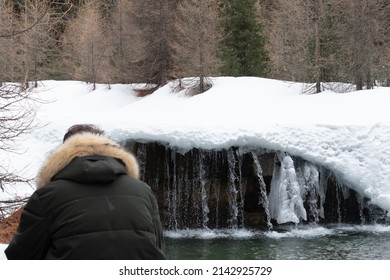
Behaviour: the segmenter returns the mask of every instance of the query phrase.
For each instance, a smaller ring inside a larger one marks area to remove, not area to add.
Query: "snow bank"
[[[43,81],[33,94],[46,102],[40,103],[37,122],[40,127],[30,134],[22,137],[17,144],[21,154],[9,154],[1,153],[1,163],[9,166],[11,170],[23,170],[25,175],[33,177],[49,151],[59,144],[66,129],[76,123],[92,123],[97,124],[106,131],[109,136],[118,141],[130,138],[146,140],[159,140],[180,148],[184,151],[196,147],[207,149],[223,149],[233,145],[240,146],[258,146],[269,149],[285,151],[292,155],[298,155],[316,164],[322,165],[333,171],[340,180],[365,196],[371,198],[372,202],[386,210],[390,210],[390,114],[387,107],[390,102],[390,88],[378,88],[374,90],[345,93],[341,94],[328,91],[316,95],[302,94],[307,85],[267,79],[244,77],[221,77],[213,79],[214,85],[208,92],[192,97],[187,96],[182,92],[172,93],[172,85],[167,85],[151,95],[143,98],[136,97],[131,85],[98,85],[97,90],[92,91],[89,85],[76,81]],[[0,194],[1,197],[13,195],[24,195],[32,192],[32,188],[16,186],[7,189],[7,193]]]

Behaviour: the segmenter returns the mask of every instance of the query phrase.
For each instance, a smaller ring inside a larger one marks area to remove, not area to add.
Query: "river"
[[[165,232],[166,251],[168,259],[187,260],[300,260],[390,260],[390,225],[355,225],[337,224],[325,226],[312,225],[298,226],[287,226],[269,231],[254,231],[242,229],[234,230],[192,230],[170,231]]]

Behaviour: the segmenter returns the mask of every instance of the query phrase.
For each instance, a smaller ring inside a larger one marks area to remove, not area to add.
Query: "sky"
[[[104,129],[109,137],[117,141],[128,139],[151,140],[162,141],[180,149],[184,152],[194,147],[206,149],[223,149],[232,146],[250,146],[285,151],[332,170],[341,182],[367,197],[375,204],[386,210],[390,210],[390,110],[390,88],[378,87],[372,90],[354,91],[349,85],[329,84],[321,94],[310,94],[310,85],[299,83],[251,77],[218,77],[212,79],[213,85],[211,89],[201,95],[189,96],[183,91],[174,90],[178,84],[175,80],[147,97],[137,97],[133,90],[141,85],[126,85],[118,84],[108,85],[98,84],[96,90],[92,90],[92,85],[78,81],[42,81],[30,94],[40,102],[34,103],[37,109],[36,128],[31,133],[23,135],[14,143],[17,153],[7,153],[0,150],[0,163],[11,171],[33,179],[49,152],[59,145],[67,128],[76,123],[93,123]],[[8,186],[5,192],[0,192],[0,199],[31,194],[34,190],[31,186],[15,185]],[[347,93],[337,93],[344,89]]]

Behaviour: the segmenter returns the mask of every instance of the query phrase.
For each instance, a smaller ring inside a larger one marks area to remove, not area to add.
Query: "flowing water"
[[[390,216],[383,210],[370,203],[358,188],[344,184],[333,171],[281,151],[270,151],[254,147],[233,147],[223,150],[206,150],[194,149],[186,151],[158,143],[142,143],[130,141],[126,145],[137,157],[140,163],[141,179],[149,184],[155,192],[159,203],[161,220],[165,230],[166,252],[169,259],[212,259],[217,260],[232,259],[299,260],[386,259],[390,259]]]
[[[281,151],[267,151],[260,148],[234,147],[223,150],[206,150],[194,149],[186,151],[156,143],[148,143],[128,142],[126,147],[136,155],[140,163],[141,180],[151,186],[157,196],[164,229],[173,231],[190,228],[214,229],[227,228],[234,230],[245,228],[272,230],[273,225],[291,223],[299,225],[309,223],[325,224],[332,223],[370,224],[387,221],[390,226],[390,221],[384,211],[376,208],[362,193],[359,188],[343,184],[332,171]]]
[[[348,225],[338,224],[325,227],[321,226],[293,226],[266,231],[232,230],[192,230],[170,231],[165,232],[166,251],[168,259],[187,260],[227,260],[231,259],[242,260],[344,260],[390,260],[390,226],[378,225]]]

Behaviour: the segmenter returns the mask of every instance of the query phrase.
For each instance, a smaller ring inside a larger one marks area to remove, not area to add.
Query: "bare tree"
[[[369,89],[373,87],[375,78],[381,66],[388,65],[389,49],[389,21],[390,5],[389,1],[375,0],[356,0],[354,1],[343,1],[340,5],[340,9],[344,18],[348,19],[344,27],[345,45],[348,49],[344,49],[345,57],[345,61],[346,72],[350,73],[350,78],[356,86],[357,91],[363,89],[364,87]]]
[[[21,2],[17,5],[11,1],[1,1],[0,4],[0,75],[1,82],[0,87],[0,152],[2,155],[0,158],[0,190],[5,192],[6,186],[17,183],[30,183],[30,179],[16,173],[16,171],[10,171],[3,155],[6,154],[19,152],[16,142],[22,134],[31,131],[34,127],[33,123],[35,118],[37,100],[33,100],[31,94],[25,87],[31,70],[31,61],[38,64],[39,60],[34,60],[32,54],[36,55],[41,54],[44,45],[38,44],[37,40],[47,40],[47,37],[40,37],[42,31],[47,30],[49,10],[48,1],[31,1]],[[18,202],[12,201],[0,202],[0,207],[1,213],[10,206],[20,205],[24,201],[18,199]]]
[[[32,25],[25,26],[21,26],[19,25],[12,29],[5,32],[4,31],[0,33],[0,38],[7,38],[14,37],[21,34],[25,33],[36,26],[38,24],[42,21],[43,17],[45,17],[47,13],[47,10],[42,10],[40,14],[41,15],[37,17],[35,21],[30,24]],[[22,7],[28,5],[27,1],[23,2],[20,2],[16,1],[16,3],[12,3],[12,1],[3,1],[0,5],[1,8],[6,8],[8,13],[13,14],[15,6],[17,6],[20,14],[23,9]],[[49,5],[45,7],[48,9]]]
[[[111,45],[104,29],[104,23],[99,8],[98,0],[88,0],[80,10],[76,18],[69,22],[63,38],[64,60],[65,63],[71,71],[73,78],[92,83],[95,89],[97,82],[110,83],[110,65],[109,61],[111,53]]]
[[[58,24],[69,10],[59,12],[52,9],[51,5],[60,5],[57,1],[47,0],[42,1],[36,0],[18,2],[10,1],[1,1],[0,18],[1,23],[0,32],[0,44],[2,47],[0,53],[0,60],[5,62],[0,68],[0,77],[5,81],[19,82],[28,86],[29,81],[33,80],[37,86],[37,80],[45,78],[50,74],[49,71],[53,70],[51,66],[58,55],[59,50],[58,45],[56,40]],[[69,0],[62,1],[61,5],[69,4]]]
[[[321,22],[323,21],[324,13],[324,4],[322,0],[314,0],[309,2],[309,7],[310,23],[313,27],[313,40],[312,38],[313,43],[312,60],[313,73],[315,82],[316,93],[321,92],[322,71],[321,42]]]
[[[366,64],[363,54],[368,55],[371,51],[366,48],[359,50],[363,46],[358,46],[358,37],[371,35],[362,34],[358,35],[361,29],[357,26],[355,36],[350,28],[357,25],[350,14],[351,2],[357,1],[341,0],[312,0],[308,1],[298,0],[279,1],[273,10],[269,29],[270,39],[269,49],[273,66],[273,76],[277,78],[310,83],[314,83],[314,92],[320,92],[322,88],[322,82],[341,81],[346,82],[350,81],[351,73],[363,68],[359,64]],[[356,64],[352,61],[357,61],[356,56],[360,57],[360,61]]]
[[[305,81],[307,81],[314,84],[315,93],[321,92],[323,88],[322,83],[337,80],[339,79],[338,71],[339,73],[341,55],[340,48],[343,43],[339,27],[342,21],[338,15],[338,12],[333,2],[337,2],[339,0],[312,0],[310,1],[305,1],[304,9],[307,16],[306,29],[308,37],[307,54],[307,76]]]
[[[28,91],[18,84],[10,83],[0,86],[0,153],[9,152],[16,152],[15,141],[23,134],[31,130],[33,126],[32,125],[35,118],[36,109],[33,101]],[[6,167],[6,162],[0,162],[0,189],[4,192],[4,185],[17,182],[28,182],[29,180],[8,171]]]
[[[16,36],[10,36],[13,32],[17,25],[17,18],[14,12],[12,3],[1,1],[0,4],[0,85],[5,82],[16,81],[16,74],[19,63],[17,54],[16,49],[17,44],[17,40]]]
[[[201,93],[208,89],[211,85],[211,80],[208,78],[213,74],[215,74],[220,64],[217,55],[218,46],[220,35],[218,13],[218,1],[194,0],[184,0],[178,5],[177,16],[174,29],[178,32],[177,39],[173,45],[174,53],[175,76],[180,77],[196,77],[195,83],[191,85],[192,94]]]
[[[112,41],[113,49],[113,55],[112,60],[114,68],[113,70],[115,82],[116,81],[123,83],[145,82],[145,76],[142,72],[141,65],[141,60],[144,53],[144,49],[143,51],[144,44],[141,39],[144,35],[139,27],[135,22],[134,16],[138,3],[133,1],[121,0],[117,0],[116,6],[113,17],[112,32],[110,32],[110,40]]]
[[[173,51],[172,44],[175,40],[176,33],[173,26],[173,16],[176,10],[176,7],[179,1],[169,0],[146,0],[144,1],[135,1],[134,8],[132,16],[134,25],[139,31],[139,35],[138,39],[141,45],[141,54],[137,62],[138,69],[142,72],[145,82],[153,84],[157,87],[165,85],[169,79],[173,79]]]
[[[303,71],[306,69],[306,53],[308,44],[307,27],[306,23],[307,18],[302,9],[301,0],[296,0],[286,1],[278,0],[273,9],[269,25],[269,43],[268,48],[270,57],[272,64],[272,76],[287,80],[296,81],[300,81],[305,80],[307,74]]]
[[[0,54],[1,66],[1,71],[0,73],[2,82],[0,86],[0,152],[12,152],[17,150],[13,142],[22,134],[28,131],[32,128],[32,124],[35,117],[35,105],[28,91],[25,90],[24,84],[19,81],[15,76],[20,73],[15,74],[11,71],[16,68],[21,61],[19,54],[20,48],[20,36],[28,32],[38,25],[42,17],[38,17],[31,25],[22,27],[20,24],[20,17],[15,14],[12,3],[2,1],[0,4],[0,42],[1,50]],[[5,183],[13,182],[19,180],[23,180],[19,176],[9,173],[1,161],[0,163],[0,185],[3,190]],[[8,69],[12,75],[5,73]]]
[[[382,85],[385,86],[390,87],[390,25],[390,16],[389,18],[390,10],[390,1],[386,0],[379,0],[377,6],[378,13],[377,14],[377,19],[381,22],[378,26],[378,34],[380,34],[379,38],[377,38],[374,44],[378,50],[379,55],[378,62],[375,72],[376,73],[374,78]]]
[[[343,10],[343,17],[348,20],[343,27],[345,43],[348,48],[345,52],[344,62],[346,63],[347,71],[353,79],[358,90],[363,89],[365,77],[364,77],[369,69],[368,69],[370,61],[368,53],[371,51],[369,46],[370,44],[369,40],[371,35],[367,33],[369,28],[370,28],[366,14],[368,12],[365,0],[356,0],[354,1],[345,1],[339,4]]]
[[[49,5],[49,1],[30,0],[24,3],[23,11],[20,18],[20,25],[24,31],[24,32],[18,35],[19,43],[19,53],[21,60],[21,64],[24,76],[23,79],[23,83],[28,86],[29,81],[34,81],[35,87],[37,87],[38,80],[40,78],[40,73],[47,72],[45,68],[47,59],[49,57],[48,53],[55,44],[50,33],[52,24],[53,26],[52,12]]]
[[[297,0],[280,1],[274,6],[269,30],[270,38],[270,52],[273,65],[273,76],[278,78],[315,83],[317,92],[321,91],[321,82],[334,81],[353,83],[358,91],[364,88],[372,88],[377,79],[381,79],[385,85],[390,72],[389,61],[390,44],[389,39],[389,24],[390,4],[388,0],[313,0],[307,1]]]

